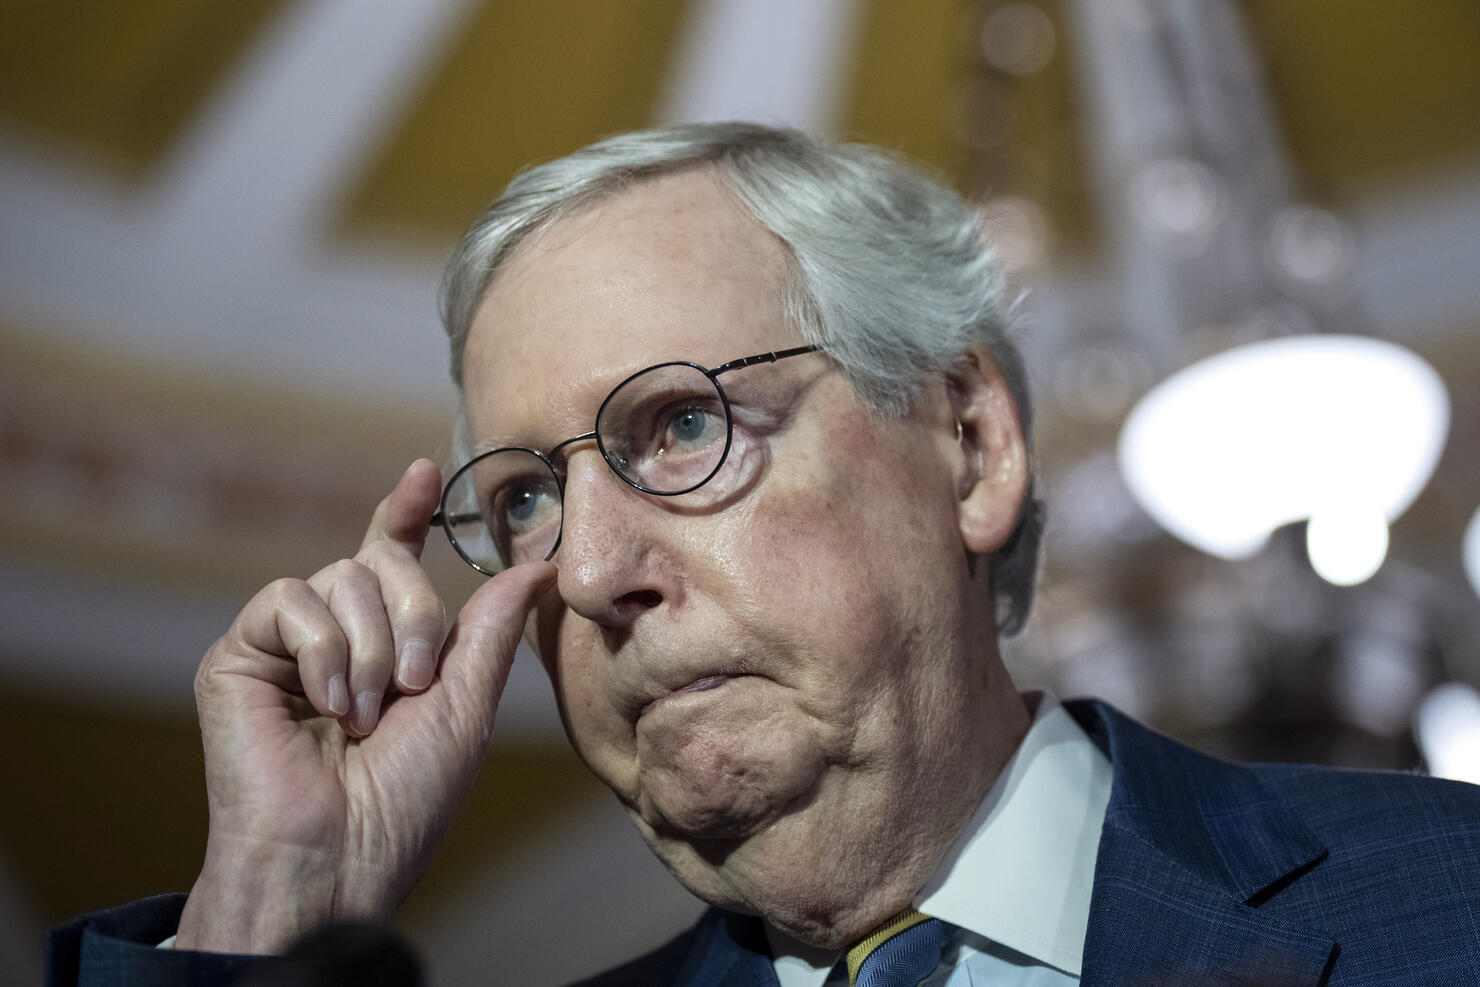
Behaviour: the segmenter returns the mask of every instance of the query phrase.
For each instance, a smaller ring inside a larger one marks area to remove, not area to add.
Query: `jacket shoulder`
[[[1402,870],[1412,881],[1430,865],[1480,878],[1480,786],[1413,773],[1364,771],[1304,765],[1260,764],[1249,768],[1280,797],[1333,852],[1359,852],[1377,870]]]
[[[1096,983],[1134,982],[1150,970],[1211,971],[1209,955],[1232,969],[1276,970],[1250,982],[1289,982],[1292,969],[1325,971],[1320,982],[1401,984],[1480,983],[1480,958],[1473,949],[1480,907],[1480,787],[1418,775],[1283,764],[1236,764],[1195,752],[1097,702],[1065,705],[1111,760],[1115,777],[1100,849],[1085,964],[1115,971]],[[1151,912],[1161,916],[1161,939],[1148,933]]]

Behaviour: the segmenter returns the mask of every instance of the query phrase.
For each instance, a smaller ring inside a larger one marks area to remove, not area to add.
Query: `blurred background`
[[[0,4],[0,745],[0,967],[39,979],[41,931],[75,913],[191,884],[204,847],[206,811],[190,683],[199,657],[256,589],[278,575],[304,576],[354,550],[371,508],[415,455],[445,459],[451,400],[434,292],[448,245],[519,168],[614,132],[672,120],[751,118],[894,147],[932,167],[976,202],[1021,293],[1021,329],[1037,392],[1040,484],[1050,503],[1048,562],[1036,617],[1009,657],[1023,684],[1105,697],[1184,741],[1238,758],[1305,760],[1476,777],[1480,762],[1480,166],[1480,5],[1466,0],[423,0],[414,4],[357,0],[10,0]],[[515,665],[492,756],[436,867],[399,916],[441,982],[554,983],[607,965],[666,938],[697,912],[566,748],[542,675],[527,654]],[[458,601],[475,583],[436,538],[428,565]],[[590,937],[568,948],[554,916]]]

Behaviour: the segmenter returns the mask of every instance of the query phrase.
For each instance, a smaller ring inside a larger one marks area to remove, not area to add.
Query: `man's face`
[[[829,358],[819,353],[728,373],[720,378],[734,406],[735,444],[721,472],[704,489],[670,498],[642,494],[614,476],[592,441],[569,447],[558,586],[531,617],[530,640],[550,673],[566,728],[578,753],[624,802],[650,845],[690,888],[712,902],[772,913],[766,898],[789,882],[817,878],[818,859],[846,847],[875,871],[905,865],[916,833],[948,789],[973,788],[957,758],[979,756],[982,698],[999,666],[981,661],[972,640],[982,603],[958,529],[962,459],[943,382],[907,418],[883,421],[869,414]],[[590,429],[603,397],[632,372],[659,362],[685,360],[708,366],[802,342],[783,316],[784,257],[778,241],[746,215],[711,171],[695,170],[646,182],[552,226],[520,247],[485,297],[469,336],[464,384],[474,439],[482,446],[515,445],[543,449]],[[798,902],[798,929],[824,901]]]

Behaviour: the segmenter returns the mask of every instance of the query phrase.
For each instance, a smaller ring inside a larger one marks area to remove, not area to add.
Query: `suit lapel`
[[[1074,703],[1068,708],[1113,761],[1114,781],[1098,853],[1084,957],[1084,984],[1319,984],[1324,976],[1337,944],[1319,930],[1289,926],[1259,909],[1324,859],[1326,848],[1261,780],[1249,769],[1201,755],[1152,732],[1103,705]]]
[[[1190,984],[1320,985],[1336,946],[1330,937],[1274,921],[1220,888],[1212,887],[1133,833],[1108,826],[1101,840],[1083,959],[1083,987],[1102,985]]]

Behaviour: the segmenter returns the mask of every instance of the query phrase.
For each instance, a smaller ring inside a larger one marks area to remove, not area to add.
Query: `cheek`
[[[951,477],[924,453],[923,444],[930,440],[907,422],[886,426],[884,439],[877,424],[854,417],[818,435],[806,450],[779,454],[768,481],[747,508],[747,557],[774,570],[830,578],[825,589],[835,589],[843,602],[878,589],[871,575],[886,571],[892,581],[911,578],[929,559],[937,569],[943,550],[952,550],[957,537]]]
[[[568,736],[577,752],[594,770],[593,756],[599,749],[603,739],[610,731],[610,705],[604,702],[608,692],[606,684],[598,679],[602,664],[589,658],[592,651],[588,643],[577,639],[590,628],[567,611],[559,600],[546,597],[531,615],[527,629],[528,639],[550,678],[559,714]]]
[[[778,454],[770,477],[747,505],[745,517],[720,552],[737,584],[748,586],[754,615],[774,628],[791,628],[798,648],[854,656],[852,675],[888,678],[897,665],[868,660],[869,655],[918,647],[920,636],[950,614],[948,584],[955,574],[943,571],[939,560],[959,551],[951,479],[917,451],[925,440],[902,425],[881,448],[878,428],[867,420],[851,426],[838,426],[817,437],[806,453]]]

